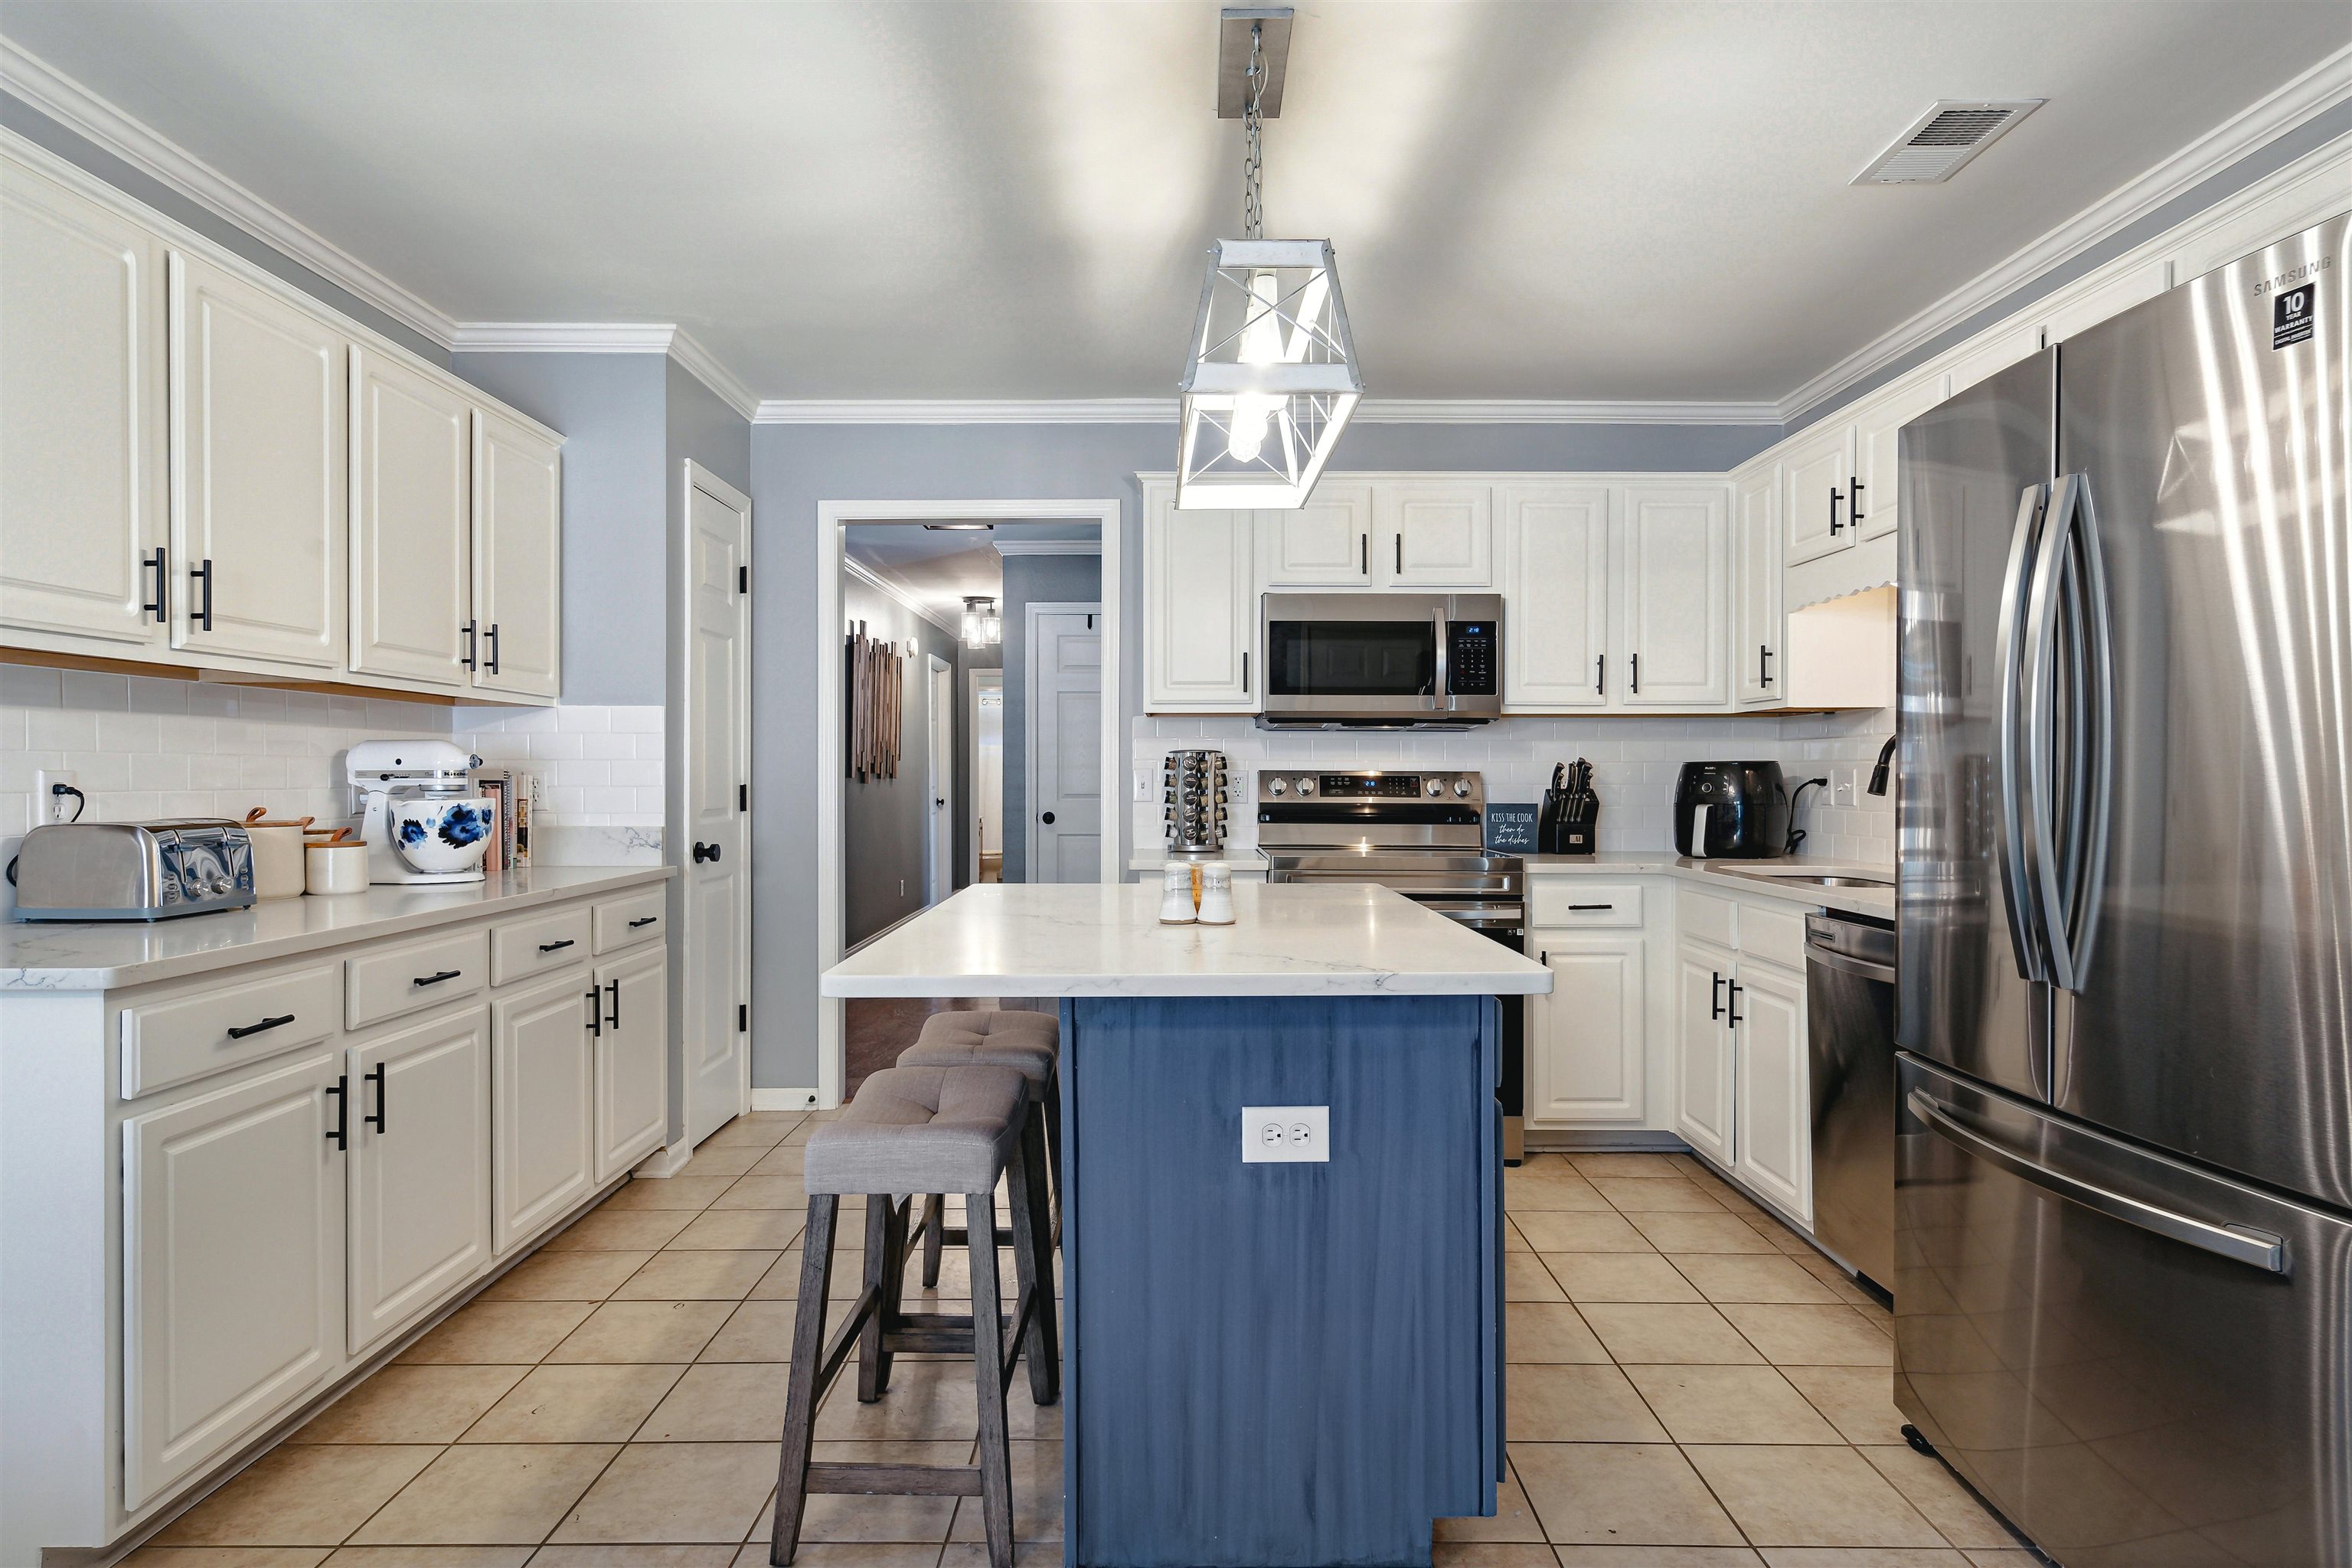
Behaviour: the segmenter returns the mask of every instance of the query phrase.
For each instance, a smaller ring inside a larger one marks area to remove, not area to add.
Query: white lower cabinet
[[[599,1179],[593,1149],[595,1075],[594,1045],[588,1029],[589,1010],[601,1006],[601,994],[589,989],[589,973],[576,968],[493,1005],[492,1100],[494,1121],[491,1214],[494,1249],[503,1253],[585,1197]]]
[[[593,1027],[595,1059],[595,1172],[598,1184],[619,1175],[665,1142],[667,1120],[667,951],[656,944],[596,967],[593,976],[603,1008]]]
[[[1678,940],[1675,991],[1678,1105],[1676,1131],[1696,1150],[1801,1226],[1811,1224],[1811,1110],[1806,1024],[1801,915],[1789,903],[1755,904],[1696,892],[1686,885],[1675,890]]]
[[[1775,966],[1743,957],[1733,983],[1731,1021],[1737,1065],[1736,1124],[1730,1169],[1753,1190],[1774,1201],[1790,1216],[1811,1223],[1810,1108],[1806,1044],[1806,1005],[1802,978]]]
[[[1733,1041],[1724,1019],[1724,991],[1735,961],[1705,944],[1686,942],[1678,946],[1676,965],[1677,1037],[1677,1131],[1695,1149],[1727,1169],[1735,1163],[1735,1079]]]
[[[428,1023],[402,1027],[348,1048],[350,1104],[348,1349],[360,1355],[483,1269],[491,1258],[489,1009],[478,1005]]]
[[[348,1124],[341,1052],[314,1051],[204,1083],[168,1105],[126,1118],[121,1124],[123,1508],[133,1509],[198,1470],[294,1403],[341,1363],[345,1333],[345,1161],[334,1139]]]
[[[1640,934],[1532,930],[1527,942],[1554,975],[1552,993],[1528,997],[1526,1033],[1531,1052],[1525,1118],[1533,1126],[1639,1126],[1643,1122],[1647,1061],[1644,942]]]

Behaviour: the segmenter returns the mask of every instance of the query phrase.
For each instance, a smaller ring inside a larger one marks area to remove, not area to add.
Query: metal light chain
[[[1244,237],[1253,240],[1263,238],[1262,163],[1262,121],[1259,99],[1264,75],[1262,47],[1262,24],[1253,22],[1251,51],[1247,70],[1247,88],[1244,118],[1245,137],[1244,163]]]

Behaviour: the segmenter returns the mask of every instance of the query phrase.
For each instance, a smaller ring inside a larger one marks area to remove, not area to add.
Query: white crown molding
[[[1176,398],[1055,400],[928,400],[915,399],[761,400],[752,419],[759,424],[979,425],[1055,424],[1069,425],[1135,424],[1176,426],[1180,412]],[[1365,399],[1354,415],[1355,421],[1370,424],[1535,425],[1610,424],[1769,425],[1780,424],[1779,405],[1772,402],[1723,402]]]
[[[747,422],[755,417],[760,402],[750,387],[694,337],[679,327],[667,351],[671,359],[719,398]]]
[[[2347,46],[1867,345],[1805,382],[1778,401],[1778,423],[1786,422],[1883,370],[2021,287],[2084,252],[2295,126],[2352,98],[2352,46]]]
[[[1401,425],[1546,425],[1601,424],[1759,426],[1781,423],[1777,402],[1769,401],[1696,401],[1454,399],[1379,399],[1367,397],[1352,416],[1359,423]]]
[[[12,42],[0,37],[0,88],[80,136],[240,228],[367,304],[446,349],[456,325],[448,315],[210,165],[193,153]]]
[[[842,566],[845,574],[866,584],[953,638],[960,638],[961,630],[960,621],[952,622],[943,617],[942,612],[923,604],[908,586],[883,572],[844,553]]]
[[[993,547],[1001,556],[1100,555],[1102,549],[1100,539],[1049,539],[1045,540],[1010,540],[994,542]]]
[[[760,403],[746,384],[695,338],[672,322],[467,322],[456,325],[449,345],[453,353],[634,353],[667,354],[747,420],[752,419]]]

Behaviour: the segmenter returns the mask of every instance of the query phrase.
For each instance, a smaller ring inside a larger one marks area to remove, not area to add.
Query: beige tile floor
[[[677,1178],[632,1183],[131,1557],[133,1568],[746,1568],[765,1561],[803,1210],[798,1147],[814,1119],[755,1113],[721,1129]],[[1935,1464],[1905,1447],[1889,1395],[1887,1315],[1794,1235],[1685,1156],[1537,1155],[1508,1176],[1509,1476],[1496,1519],[1440,1521],[1435,1557],[1448,1568],[2032,1568],[2005,1531]],[[819,1458],[969,1463],[974,1403],[967,1362],[906,1359],[882,1403],[860,1406],[844,1381],[819,1416]],[[798,1562],[814,1568],[978,1568],[986,1559],[971,1499],[815,1498]],[[1016,1378],[1012,1406],[1020,1561],[1048,1568],[1061,1561],[1060,1410],[1034,1408]],[[951,1254],[940,1288],[916,1310],[959,1310],[967,1274]],[[833,1291],[855,1295],[856,1226],[846,1214]]]

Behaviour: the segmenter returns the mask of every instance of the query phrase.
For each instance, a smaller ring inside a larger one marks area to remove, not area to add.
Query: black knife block
[[[1563,791],[1547,791],[1539,812],[1537,831],[1537,852],[1550,855],[1591,855],[1597,851],[1597,825],[1600,805],[1597,795],[1590,794],[1572,799]]]

